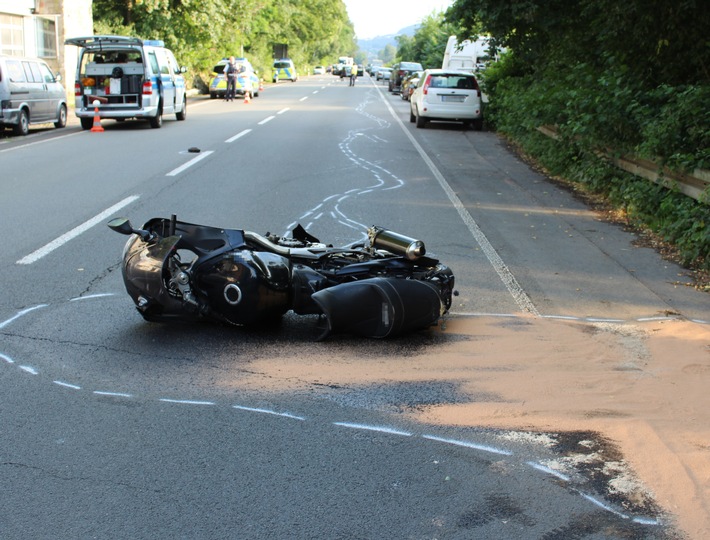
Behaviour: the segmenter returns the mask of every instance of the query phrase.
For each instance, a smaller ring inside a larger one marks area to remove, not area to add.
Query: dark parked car
[[[410,97],[417,85],[423,72],[424,71],[419,71],[410,73],[403,78],[401,85],[401,91],[400,93],[402,100],[409,100]]]
[[[392,65],[392,74],[389,81],[389,91],[393,93],[399,93],[401,90],[401,84],[404,77],[410,73],[423,70],[421,63],[411,62],[400,62]]]

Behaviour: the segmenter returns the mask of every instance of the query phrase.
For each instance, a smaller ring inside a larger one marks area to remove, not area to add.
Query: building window
[[[56,24],[55,20],[41,17],[36,17],[37,53],[38,56],[44,58],[57,58],[57,47]]]
[[[24,56],[23,26],[23,17],[5,14],[0,14],[0,54],[5,54],[15,56]],[[55,56],[56,54],[56,45],[55,47]]]

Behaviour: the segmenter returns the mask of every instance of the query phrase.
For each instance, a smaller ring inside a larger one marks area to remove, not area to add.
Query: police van
[[[289,80],[292,82],[296,82],[298,78],[295,66],[292,60],[288,58],[284,58],[273,61],[273,82],[277,83],[281,80]]]
[[[162,40],[145,40],[133,37],[109,35],[97,35],[86,37],[69,38],[64,43],[78,47],[78,56],[75,89],[75,111],[84,129],[90,129],[93,125],[96,108],[101,119],[108,118],[120,121],[132,118],[148,120],[152,128],[162,127],[164,114],[175,114],[177,120],[186,120],[186,87],[184,75],[186,68],[179,66],[172,52],[166,48]]]

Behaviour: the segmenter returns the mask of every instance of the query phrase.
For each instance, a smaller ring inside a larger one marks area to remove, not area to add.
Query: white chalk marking
[[[0,359],[4,360],[6,363],[10,364],[14,364],[14,360],[13,360],[9,357],[1,353],[0,354]]]
[[[81,390],[81,387],[72,384],[57,380],[54,381],[54,383],[60,386],[77,390]]]
[[[200,154],[187,162],[166,174],[166,176],[175,176],[179,174],[200,161],[204,159],[213,153],[213,151],[206,151],[200,153]]]
[[[225,141],[225,143],[230,143],[244,136],[252,131],[251,129],[246,129],[230,138]]]
[[[570,481],[569,477],[553,469],[538,463],[532,462],[527,462],[527,464],[534,468],[538,470],[554,476],[566,482]]]
[[[28,373],[33,375],[37,375],[38,373],[38,371],[34,368],[30,366],[24,365],[22,365],[18,367],[20,368],[20,369]]]
[[[98,293],[100,294],[86,295],[88,296],[77,297],[70,299],[70,302],[73,302],[83,300],[99,298],[114,296],[114,293]]]
[[[266,409],[246,407],[244,406],[233,405],[233,408],[240,410],[267,414],[294,419],[302,421],[305,421],[305,418],[288,413],[282,413]]]
[[[115,204],[94,217],[54,240],[48,244],[21,259],[16,263],[25,265],[33,263],[80,235],[112,215],[117,211],[138,199],[139,195],[132,195]]]
[[[263,125],[267,123],[275,118],[276,117],[272,115],[259,122],[258,121],[258,125]]]
[[[374,426],[342,422],[334,422],[334,425],[344,427],[355,429],[359,429],[384,433],[405,436],[412,436],[412,434],[408,432],[382,426]]]
[[[39,304],[41,305],[34,306],[26,309],[19,312],[14,316],[4,322],[0,323],[0,329],[2,329],[9,324],[15,320],[32,311],[42,308],[47,307],[47,304]]]
[[[594,497],[590,495],[579,492],[584,498],[603,509],[616,515],[624,519],[629,519],[627,515],[617,511]]]
[[[441,438],[436,436],[422,435],[423,438],[444,443],[465,447],[492,453],[511,456],[512,452],[489,446],[470,442],[450,439]]]
[[[215,402],[206,401],[184,400],[177,400],[173,399],[161,398],[160,400],[161,402],[181,404],[198,405],[215,405]]]
[[[116,397],[124,397],[129,398],[133,395],[126,393],[112,392],[104,391],[94,391],[93,394],[98,395]]]

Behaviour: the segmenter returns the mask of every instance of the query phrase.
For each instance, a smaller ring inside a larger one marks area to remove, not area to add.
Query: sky
[[[452,4],[454,0],[344,0],[349,17],[354,25],[357,39],[370,39],[377,36],[394,34],[403,28],[420,23],[426,17],[436,11],[443,11]]]

